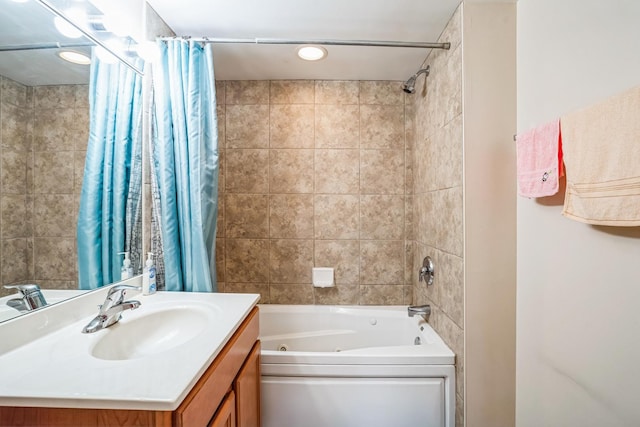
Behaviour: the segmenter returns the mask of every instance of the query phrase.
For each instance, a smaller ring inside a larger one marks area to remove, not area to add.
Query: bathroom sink
[[[180,347],[197,338],[215,321],[216,315],[211,306],[205,307],[195,304],[190,304],[176,307],[154,308],[149,312],[144,313],[144,303],[140,315],[134,317],[132,312],[124,312],[122,320],[102,332],[102,335],[91,349],[91,355],[96,358],[106,360],[130,360],[150,356],[161,353]]]

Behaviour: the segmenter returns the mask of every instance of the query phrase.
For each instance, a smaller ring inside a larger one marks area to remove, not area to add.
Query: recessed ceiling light
[[[328,54],[327,50],[324,47],[311,45],[304,45],[297,48],[297,54],[301,59],[309,61],[317,61],[325,58]]]
[[[58,53],[61,58],[69,62],[82,65],[88,65],[92,62],[89,57],[81,53],[73,51],[62,51]]]

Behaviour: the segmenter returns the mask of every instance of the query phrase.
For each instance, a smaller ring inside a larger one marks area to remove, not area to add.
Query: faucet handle
[[[137,290],[141,291],[141,287],[137,286],[129,285],[115,285],[109,289],[105,302],[102,306],[107,305],[106,309],[110,308],[111,305],[123,303],[124,299],[125,294],[126,296],[126,291],[131,290]]]
[[[7,289],[17,289],[25,304],[29,310],[31,310],[42,307],[48,305],[44,297],[41,292],[39,285],[35,284],[19,284],[17,285],[5,285],[4,288]]]

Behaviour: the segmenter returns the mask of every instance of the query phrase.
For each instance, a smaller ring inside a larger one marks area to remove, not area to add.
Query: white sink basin
[[[127,360],[150,356],[170,350],[183,345],[194,339],[198,338],[208,325],[212,325],[215,321],[219,310],[212,311],[211,307],[205,308],[194,303],[178,307],[157,308],[136,318],[133,311],[124,311],[122,320],[105,330],[102,336],[91,350],[91,355],[99,359],[110,360]]]
[[[161,292],[148,296],[133,293],[127,294],[127,299],[141,301],[140,307],[134,310],[125,310],[120,321],[106,329],[91,333],[82,333],[83,328],[94,318],[108,291],[105,287],[10,320],[0,323],[0,366],[17,366],[22,368],[0,370],[0,406],[36,406],[76,408],[171,411],[175,410],[255,305],[259,296],[252,294]],[[119,283],[141,286],[141,276]]]

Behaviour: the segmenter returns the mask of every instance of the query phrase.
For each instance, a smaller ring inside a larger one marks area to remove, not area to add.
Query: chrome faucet
[[[7,304],[8,305],[22,311],[30,311],[47,305],[47,302],[41,292],[40,287],[36,284],[23,284],[19,285],[5,285],[4,288],[9,289],[17,289],[20,294],[20,298],[15,298],[8,301]]]
[[[429,317],[431,313],[431,308],[429,304],[425,304],[427,305],[413,306],[409,306],[408,309],[408,316],[413,318],[416,314],[424,318],[425,322],[428,322]]]
[[[110,326],[118,322],[121,318],[121,313],[125,310],[138,308],[141,304],[139,301],[134,300],[128,301],[123,300],[128,290],[140,290],[140,287],[128,285],[117,285],[109,289],[107,296],[104,302],[100,307],[98,315],[85,326],[82,331],[84,333],[92,333]]]

